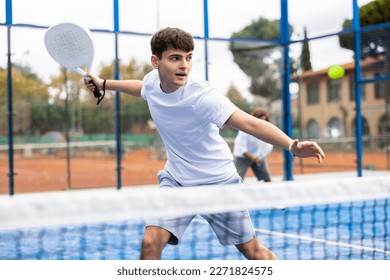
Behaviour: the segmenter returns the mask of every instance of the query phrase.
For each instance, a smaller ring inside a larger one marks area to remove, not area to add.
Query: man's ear
[[[156,55],[152,55],[151,58],[151,63],[153,67],[153,68],[157,69],[158,67],[158,59]]]

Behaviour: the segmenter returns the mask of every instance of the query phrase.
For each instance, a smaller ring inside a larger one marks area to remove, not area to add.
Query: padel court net
[[[146,220],[152,218],[184,216],[192,214],[217,213],[248,209],[257,235],[262,244],[274,251],[280,259],[304,260],[343,259],[390,259],[390,174],[381,176],[332,178],[319,176],[313,179],[264,183],[247,183],[243,186],[234,185],[220,186],[185,187],[172,190],[160,190],[155,186],[127,187],[120,190],[109,189],[99,190],[80,190],[46,193],[20,194],[13,197],[0,195],[0,259],[89,259],[93,260],[108,259],[138,259]],[[177,246],[166,245],[161,258],[174,260],[245,259],[234,246],[221,246],[212,229],[199,214],[191,223]]]

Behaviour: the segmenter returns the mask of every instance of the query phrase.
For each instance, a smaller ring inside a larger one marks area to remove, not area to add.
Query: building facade
[[[354,71],[354,62],[342,65],[345,70],[345,74],[343,78],[335,80],[329,78],[327,74],[327,69],[315,71],[307,71],[292,79],[299,84],[299,96],[296,104],[297,108],[293,108],[293,114],[298,113],[301,130],[301,136],[305,139],[310,139],[323,140],[329,143],[346,144],[344,145],[354,147],[356,126],[356,101]],[[374,82],[361,84],[361,110],[363,129],[364,146],[374,149],[378,149],[388,146],[388,139],[390,130],[389,107],[389,81]],[[373,78],[382,76],[383,70],[383,58],[372,58],[370,57],[361,62],[363,76],[366,78]]]

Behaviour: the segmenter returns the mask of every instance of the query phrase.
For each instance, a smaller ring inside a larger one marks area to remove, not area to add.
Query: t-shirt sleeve
[[[153,87],[153,81],[155,80],[156,72],[154,71],[152,71],[150,72],[144,76],[142,89],[141,90],[141,97],[145,100],[147,100],[147,93],[151,91]]]
[[[205,120],[209,121],[215,124],[220,128],[222,128],[230,116],[239,108],[235,105],[225,96],[221,94],[216,90],[212,89],[206,94],[204,94],[197,105],[196,112],[199,118]]]

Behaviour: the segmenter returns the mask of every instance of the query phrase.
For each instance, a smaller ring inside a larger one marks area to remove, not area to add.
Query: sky
[[[120,30],[151,34],[161,28],[169,26],[182,28],[195,36],[204,36],[203,7],[203,0],[119,0]],[[91,29],[113,30],[113,0],[13,0],[13,23],[23,23],[46,26],[62,22],[74,22]],[[309,38],[339,31],[344,20],[352,18],[352,0],[289,0],[289,21],[293,28],[292,39],[303,39],[303,27],[307,28]],[[280,19],[280,0],[209,0],[209,37],[214,38],[229,38],[233,32],[237,32],[261,16],[271,20]],[[58,74],[59,68],[58,64],[50,58],[44,46],[43,40],[45,29],[18,28],[12,28],[11,42],[12,61],[32,68],[46,83],[50,76]],[[250,100],[252,95],[248,92],[249,80],[234,62],[232,55],[228,49],[228,43],[219,41],[210,41],[209,46],[209,79],[212,85],[224,93],[231,84],[235,86]],[[323,69],[335,64],[348,63],[352,58],[352,52],[339,47],[337,37],[310,41],[311,61],[314,69]],[[119,38],[119,58],[125,63],[134,58],[141,62],[149,63],[150,57],[149,36],[130,36],[126,35]],[[113,35],[92,32],[95,45],[95,57],[92,71],[97,72],[102,63],[109,63],[115,56]],[[194,58],[193,74],[205,78],[204,54],[204,43],[196,39]],[[6,27],[0,25],[0,67],[6,68],[7,56],[7,36]],[[301,50],[301,44],[293,44],[290,49],[291,57],[299,58]],[[5,9],[0,8],[0,22],[5,23]],[[359,7],[370,0],[358,0]],[[5,0],[0,0],[0,7],[5,7]]]

